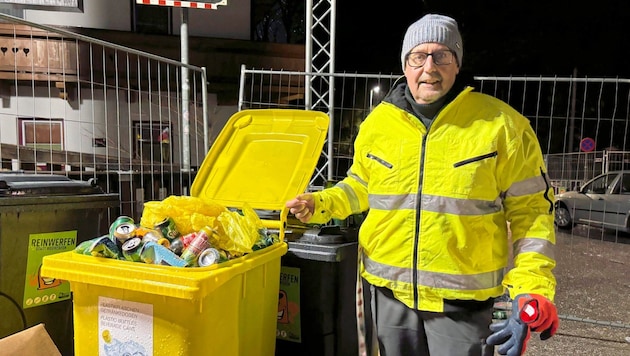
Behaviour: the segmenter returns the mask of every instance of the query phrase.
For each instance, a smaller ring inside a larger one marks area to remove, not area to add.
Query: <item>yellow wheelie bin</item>
[[[136,354],[174,356],[195,355],[273,355],[275,347],[281,258],[287,251],[284,235],[287,216],[286,201],[306,190],[320,156],[329,125],[327,114],[315,111],[283,109],[240,110],[230,118],[207,154],[191,186],[191,195],[237,210],[247,204],[256,211],[280,211],[279,219],[263,220],[265,227],[278,230],[280,242],[241,257],[207,267],[188,268],[147,264],[82,255],[75,252],[67,252],[44,257],[41,274],[70,282],[72,292],[76,356]]]

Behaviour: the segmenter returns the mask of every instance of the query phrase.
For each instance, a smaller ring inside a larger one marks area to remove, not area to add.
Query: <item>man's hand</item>
[[[559,325],[559,319],[557,314],[557,310],[554,304],[546,298],[542,296],[534,294],[530,294],[529,296],[532,300],[528,303],[524,303],[524,305],[529,305],[537,309],[538,313],[538,317],[534,320],[528,323],[532,331],[540,333],[540,340],[547,340],[555,334]]]
[[[304,193],[291,200],[286,203],[286,207],[290,209],[289,211],[298,219],[303,223],[307,223],[311,219],[313,215],[315,202],[312,193]]]
[[[551,301],[541,295],[533,294],[521,294],[514,299],[512,305],[512,315],[507,320],[493,324],[489,327],[493,333],[486,340],[487,345],[499,345],[498,352],[501,355],[514,356],[520,356],[525,352],[527,342],[530,337],[530,331],[539,332],[541,340],[545,340],[554,335],[558,327],[559,321],[556,308]]]

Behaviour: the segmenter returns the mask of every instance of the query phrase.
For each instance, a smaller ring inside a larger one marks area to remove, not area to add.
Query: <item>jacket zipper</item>
[[[416,228],[414,240],[412,279],[414,302],[414,309],[418,309],[418,282],[417,284],[418,276],[418,251],[420,235],[421,208],[422,192],[422,188],[424,176],[423,172],[424,166],[426,142],[428,135],[428,131],[427,134],[422,136],[420,164],[419,170],[420,174],[419,181],[419,188],[417,196],[416,209]]]
[[[412,280],[414,301],[413,300],[414,309],[418,309],[419,300],[418,291],[418,258],[419,260],[418,252],[421,224],[420,220],[421,218],[421,211],[422,191],[424,176],[424,166],[426,146],[430,130],[444,113],[453,106],[455,102],[459,101],[463,94],[472,91],[472,88],[468,87],[460,93],[449,103],[438,112],[430,126],[425,129],[427,129],[425,134],[421,136],[422,143],[421,144],[421,153],[419,170],[420,174],[419,188],[417,196],[416,209],[416,228],[414,240],[413,265],[412,274],[413,282]]]
[[[387,168],[391,169],[393,166],[392,164],[382,159],[381,158],[370,153],[369,152],[366,156],[367,158],[372,159],[381,164]]]
[[[471,163],[489,158],[498,156],[498,151],[495,151],[491,153],[478,156],[468,159],[458,162],[457,162],[453,165],[454,167],[455,168]]]

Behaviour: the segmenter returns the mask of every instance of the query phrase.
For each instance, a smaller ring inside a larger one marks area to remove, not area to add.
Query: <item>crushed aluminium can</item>
[[[182,242],[182,238],[180,237],[171,241],[169,245],[169,249],[177,255],[180,256],[182,253],[184,246]]]
[[[189,245],[182,250],[181,258],[185,261],[187,266],[192,267],[197,266],[197,261],[200,254],[206,249],[211,247],[206,232],[201,231],[196,234],[195,238],[191,241]]]
[[[122,245],[122,253],[124,258],[129,261],[136,262],[141,262],[141,252],[144,245],[143,240],[139,237],[132,237],[124,242]]]
[[[275,234],[266,235],[262,234],[261,234],[259,238],[253,246],[252,245],[252,250],[255,251],[266,248],[266,247],[270,246],[279,241],[279,237]]]
[[[507,312],[502,310],[496,310],[494,311],[493,312],[493,319],[500,320],[504,320],[509,318],[509,316]]]
[[[119,242],[120,245],[124,244],[124,242],[133,237],[135,237],[136,226],[132,223],[122,223],[118,225],[114,231],[114,235],[115,239]]]
[[[162,237],[160,233],[154,230],[150,230],[145,233],[142,237],[143,244],[149,241],[157,242],[157,243],[166,247],[169,248],[171,244],[169,240],[163,237]]]
[[[227,261],[228,257],[226,253],[222,251],[212,247],[210,247],[201,252],[197,260],[197,265],[200,267],[204,267],[223,262]]]
[[[89,255],[97,257],[101,257],[118,259],[122,256],[119,248],[116,243],[112,241],[108,235],[103,235],[103,236],[82,242],[75,248],[75,252],[80,254]]]
[[[178,231],[175,223],[173,219],[167,216],[165,219],[154,226],[154,228],[162,234],[162,236],[166,238],[171,241],[180,236],[180,232]]]
[[[174,239],[170,242],[170,247],[169,247],[172,251],[178,255],[182,255],[183,249],[187,247],[194,238],[196,237],[197,233],[195,232],[191,232],[191,233],[178,237]]]
[[[117,217],[111,225],[110,224],[109,231],[109,235],[113,242],[115,239],[114,233],[118,226],[122,224],[128,223],[135,224],[134,219],[128,216],[122,215],[118,217]]]

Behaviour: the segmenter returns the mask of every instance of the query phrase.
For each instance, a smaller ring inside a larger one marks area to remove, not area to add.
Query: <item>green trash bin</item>
[[[64,356],[73,354],[73,333],[72,298],[68,282],[43,277],[38,274],[43,256],[55,253],[72,250],[78,243],[108,233],[110,216],[117,216],[119,204],[118,194],[106,194],[93,181],[72,180],[67,177],[58,175],[10,173],[1,173],[0,181],[0,338],[4,337],[43,322],[51,337]]]

